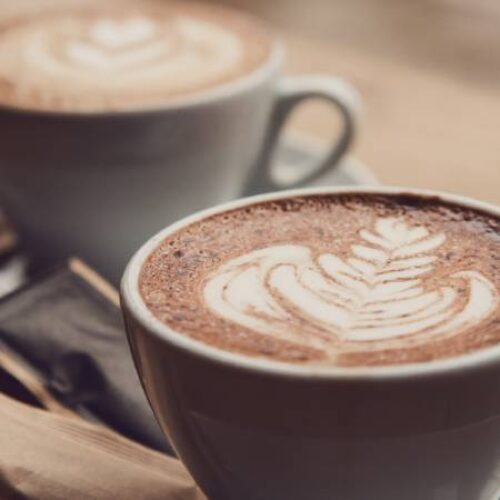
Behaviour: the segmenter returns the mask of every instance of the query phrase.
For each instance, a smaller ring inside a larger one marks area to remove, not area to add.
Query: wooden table
[[[288,46],[288,72],[293,73],[327,72],[343,76],[358,88],[364,101],[364,114],[355,154],[375,172],[383,183],[446,190],[465,194],[500,204],[500,3],[496,0],[341,0],[218,0],[223,3],[242,7],[268,20],[281,31]],[[333,130],[324,108],[317,106],[300,113],[293,126],[327,139]]]

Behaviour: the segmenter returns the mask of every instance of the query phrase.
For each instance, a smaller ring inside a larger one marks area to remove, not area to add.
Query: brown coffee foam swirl
[[[4,24],[0,32],[0,99],[14,105],[47,109],[94,110],[132,107],[191,93],[238,77],[251,70],[262,61],[268,48],[256,28],[254,46],[248,39],[247,27],[244,21],[192,7],[183,8],[166,3],[162,8],[158,1],[152,8],[149,3],[141,8],[129,3],[100,9],[96,6],[56,11],[50,14],[25,15],[14,22]]]
[[[418,362],[450,357],[500,343],[498,292],[500,285],[500,223],[496,217],[431,200],[424,204],[413,198],[393,201],[390,197],[346,196],[307,197],[259,205],[213,217],[183,230],[169,238],[150,256],[141,273],[141,292],[147,305],[158,318],[183,333],[220,348],[250,355],[303,363],[345,365],[375,365]]]

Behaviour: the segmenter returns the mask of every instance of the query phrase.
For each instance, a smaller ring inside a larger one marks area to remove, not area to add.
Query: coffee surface
[[[251,18],[226,8],[188,3],[174,3],[158,0],[118,1],[69,1],[65,4],[53,2],[34,3],[35,7],[28,9],[20,2],[19,9],[0,18],[0,105],[55,111],[71,111],[92,112],[135,109],[154,106],[216,87],[249,74],[265,62],[271,52],[271,40],[264,28]]]
[[[457,356],[500,343],[500,220],[493,216],[436,199],[404,195],[345,195],[301,197],[257,204],[212,216],[178,231],[160,244],[142,266],[139,285],[144,302],[157,318],[179,332],[223,350],[294,363],[343,366],[362,366],[416,363]]]

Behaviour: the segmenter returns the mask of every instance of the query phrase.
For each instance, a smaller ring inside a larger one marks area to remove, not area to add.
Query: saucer
[[[279,182],[286,183],[292,183],[299,180],[301,176],[309,173],[325,154],[327,149],[324,142],[314,137],[301,134],[288,134],[274,155],[273,162],[275,166],[273,169]],[[328,172],[307,186],[321,187],[334,186],[379,185],[378,180],[372,171],[354,156],[348,155]]]

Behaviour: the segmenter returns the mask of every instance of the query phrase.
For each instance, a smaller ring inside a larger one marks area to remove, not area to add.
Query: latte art
[[[330,351],[333,356],[340,343],[343,351],[357,348],[356,344],[366,342],[377,343],[377,348],[396,347],[400,343],[416,345],[429,342],[433,337],[455,335],[487,318],[498,305],[498,295],[493,284],[479,272],[471,270],[451,274],[438,289],[426,289],[422,282],[423,277],[432,272],[437,259],[434,251],[445,242],[445,236],[441,233],[431,235],[425,227],[410,227],[402,220],[386,218],[377,220],[374,232],[364,229],[359,232],[359,243],[351,246],[351,256],[345,261],[330,253],[325,253],[315,257],[310,248],[296,245],[275,246],[254,251],[237,258],[222,266],[204,287],[204,298],[210,309],[221,317],[252,329],[290,341]]]
[[[26,16],[0,29],[0,98],[10,104],[51,109],[58,108],[87,111],[109,108],[124,109],[172,98],[223,83],[243,75],[262,63],[270,50],[267,38],[243,16],[237,16],[205,7],[152,1],[148,2],[118,2],[99,6],[95,3],[55,11],[47,15]]]
[[[203,79],[213,78],[236,66],[243,56],[243,47],[241,41],[233,34],[203,21],[180,17],[174,21],[161,23],[147,18],[132,18],[121,21],[109,20],[104,19],[75,26],[81,33],[80,40],[74,39],[74,32],[66,34],[66,25],[63,21],[60,26],[55,25],[50,38],[44,40],[45,46],[39,46],[40,34],[35,33],[32,40],[26,40],[25,54],[34,53],[41,57],[32,61],[33,66],[39,63],[49,66],[58,66],[60,71],[75,72],[80,71],[84,76],[90,72],[92,78],[97,79],[96,70],[112,73],[119,72],[124,73],[128,82],[164,75],[165,85],[175,91],[177,87],[182,89],[186,85],[192,85]],[[67,35],[68,37],[62,45],[60,52],[51,53],[54,38],[61,36],[60,43]],[[134,69],[141,72],[134,74]]]
[[[351,194],[313,195],[259,203],[214,215],[187,226],[166,238],[146,260],[140,273],[140,290],[145,304],[158,319],[180,333],[222,350],[285,362],[326,366],[371,366],[429,362],[467,354],[500,344],[500,221],[498,217],[433,198],[355,193]]]
[[[158,36],[159,27],[153,20],[139,17],[120,21],[102,19],[90,24],[82,29],[81,39],[67,40],[59,54],[51,54],[48,46],[43,48],[48,57],[53,57],[53,64],[61,64],[83,71],[92,71],[99,70],[111,72],[118,70],[122,71],[157,60],[169,53],[167,41],[162,39]],[[47,40],[49,46],[51,40]],[[54,38],[57,33],[53,33]],[[64,67],[60,68],[64,71]]]

